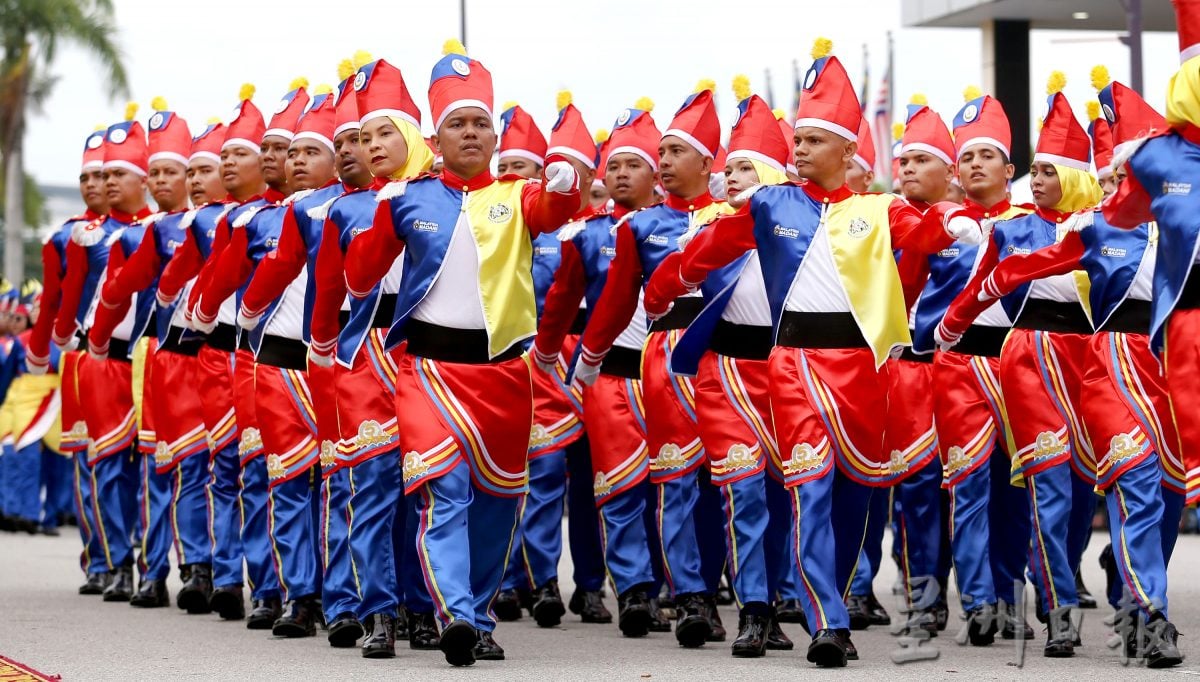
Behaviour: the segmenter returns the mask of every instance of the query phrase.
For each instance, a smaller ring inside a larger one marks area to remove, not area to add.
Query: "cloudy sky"
[[[887,31],[894,31],[897,113],[913,92],[925,93],[933,107],[949,120],[960,106],[963,87],[980,82],[981,40],[978,29],[901,29],[899,0],[840,0],[836,2],[781,0],[506,0],[468,0],[467,48],[494,73],[496,104],[516,99],[547,132],[555,119],[555,91],[567,87],[591,128],[608,127],[622,109],[644,94],[657,102],[655,116],[662,127],[701,77],[716,80],[723,122],[731,124],[736,110],[729,84],[737,73],[748,74],[757,93],[766,94],[765,70],[771,70],[775,105],[790,110],[793,94],[792,59],[806,70],[813,39],[827,36],[855,82],[861,79],[864,43],[868,46],[872,104],[887,61]],[[425,104],[429,73],[445,39],[458,35],[459,16],[457,0],[293,1],[207,0],[203,1],[115,0],[118,33],[143,121],[149,116],[149,101],[159,94],[198,131],[209,116],[228,117],[243,81],[257,85],[256,104],[269,113],[294,77],[305,76],[314,84],[335,82],[338,61],[362,48],[401,67],[414,97],[425,111],[424,127],[432,127]],[[44,113],[28,122],[26,168],[43,184],[73,184],[85,135],[98,124],[119,120],[126,101],[109,101],[101,72],[76,49],[62,49],[53,69],[62,78]],[[1053,68],[1068,75],[1066,93],[1084,117],[1084,101],[1093,95],[1088,74],[1094,64],[1105,63],[1115,79],[1128,81],[1128,53],[1112,33],[1034,32],[1031,49],[1035,107],[1042,108],[1044,80]],[[1145,83],[1149,101],[1159,107],[1167,80],[1178,65],[1175,34],[1145,34]]]

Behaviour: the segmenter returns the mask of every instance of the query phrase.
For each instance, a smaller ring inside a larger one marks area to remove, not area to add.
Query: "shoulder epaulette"
[[[101,217],[89,222],[79,222],[72,228],[71,239],[73,241],[81,246],[89,247],[101,242],[105,235],[101,227],[106,218]]]
[[[138,221],[142,225],[149,228],[162,219],[168,213],[160,211],[147,216]]]
[[[313,193],[316,189],[306,189],[295,192],[284,199],[280,205],[286,206],[294,203],[304,198]]]
[[[235,219],[231,225],[234,228],[240,228],[245,227],[260,210],[266,206],[256,206],[250,208],[243,212]]]
[[[574,220],[569,222],[560,229],[557,235],[558,241],[563,242],[569,241],[582,232],[586,227],[586,220]]]
[[[324,220],[328,217],[328,213],[333,203],[342,197],[338,196],[331,199],[325,202],[320,205],[310,209],[307,212],[308,217],[314,220]]]
[[[383,202],[404,195],[406,191],[409,181],[394,181],[387,184],[382,187],[377,194],[376,199],[377,202]]]
[[[126,228],[122,227],[115,230],[113,232],[106,240],[106,246],[110,247],[116,243],[119,240]]]

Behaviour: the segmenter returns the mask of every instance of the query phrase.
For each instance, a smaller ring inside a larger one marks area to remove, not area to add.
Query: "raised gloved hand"
[[[709,193],[714,199],[723,200],[727,198],[726,183],[726,177],[723,171],[715,171],[710,174],[708,185]]]
[[[251,315],[243,305],[239,310],[236,319],[238,326],[247,331],[251,331],[255,329],[261,321],[262,315]]]
[[[546,181],[545,186],[546,191],[557,193],[569,193],[578,186],[578,176],[573,166],[565,161],[556,161],[547,165],[545,172]]]
[[[981,245],[986,241],[988,233],[980,222],[965,215],[960,211],[955,211],[947,214],[944,223],[945,232],[956,241],[969,245]]]
[[[940,350],[945,351],[949,350],[961,340],[961,333],[955,333],[946,328],[943,323],[940,322],[934,333],[934,338],[937,345]]]
[[[600,366],[603,361],[604,355],[595,353],[582,345],[580,354],[574,368],[571,388],[581,391],[587,386],[594,384],[599,374]]]
[[[192,310],[191,319],[190,321],[192,328],[201,333],[209,334],[213,332],[217,325],[217,317],[215,316],[210,319],[206,319],[201,312],[201,298],[197,302],[196,306]]]
[[[334,361],[334,357],[332,353],[326,355],[319,352],[311,346],[310,345],[307,356],[309,365],[314,365],[325,368],[329,368],[333,366]]]

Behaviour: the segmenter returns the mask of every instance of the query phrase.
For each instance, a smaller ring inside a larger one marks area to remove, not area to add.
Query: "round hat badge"
[[[110,141],[116,144],[122,144],[127,138],[127,134],[125,130],[120,128],[112,130],[109,137]]]
[[[451,61],[451,68],[457,73],[462,76],[467,76],[470,72],[469,64],[461,59],[455,59]]]

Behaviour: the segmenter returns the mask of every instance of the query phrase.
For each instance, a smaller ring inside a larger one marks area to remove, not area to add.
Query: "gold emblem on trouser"
[[[402,472],[403,481],[407,482],[413,479],[421,476],[428,472],[430,467],[423,459],[420,453],[414,451],[410,451],[403,457]]]
[[[725,469],[730,470],[752,468],[756,466],[757,460],[751,448],[744,444],[738,443],[729,448],[725,462]]]
[[[1060,455],[1066,451],[1066,447],[1062,445],[1057,435],[1052,432],[1046,431],[1038,434],[1035,441],[1035,446],[1032,452],[1032,458],[1036,460],[1045,459]]]
[[[243,429],[241,435],[239,445],[239,455],[246,455],[262,447],[262,438],[259,429],[251,427]]]
[[[331,441],[325,440],[321,442],[320,455],[320,463],[323,468],[327,468],[332,466],[337,462],[336,451],[336,445]]]
[[[366,420],[360,424],[357,435],[355,439],[355,445],[360,449],[375,445],[385,444],[390,440],[390,436],[380,423],[374,420]]]
[[[947,451],[947,460],[944,466],[944,475],[949,475],[957,472],[967,467],[970,463],[970,459],[966,454],[963,448],[958,446],[952,446]]]
[[[822,458],[810,444],[806,443],[801,443],[794,446],[792,450],[790,459],[783,462],[783,466],[785,475],[795,475],[818,468],[822,465]]]
[[[894,449],[891,451],[888,465],[889,473],[893,474],[899,474],[903,472],[908,468],[908,464],[905,460],[903,455],[898,449]]]
[[[69,431],[63,434],[63,440],[87,440],[88,434],[86,423],[81,420],[75,422]]]
[[[593,491],[595,496],[597,497],[606,495],[611,492],[612,486],[608,481],[604,472],[597,472],[594,479]]]
[[[161,466],[169,464],[171,460],[171,455],[169,446],[167,442],[159,439],[156,444],[154,456],[155,464]]]
[[[281,457],[277,454],[270,454],[266,459],[267,471],[270,479],[276,479],[284,476],[286,472],[286,468],[283,463]]]
[[[1114,464],[1130,459],[1140,454],[1144,450],[1135,441],[1132,435],[1123,433],[1113,437],[1110,442],[1110,460]]]
[[[552,440],[550,435],[545,427],[539,424],[534,424],[531,429],[530,440],[529,444],[531,448],[535,448],[549,444]]]
[[[667,443],[662,446],[659,451],[658,456],[651,461],[651,469],[659,471],[670,469],[680,469],[685,467],[687,462],[683,456],[681,448],[677,445],[673,443]]]

